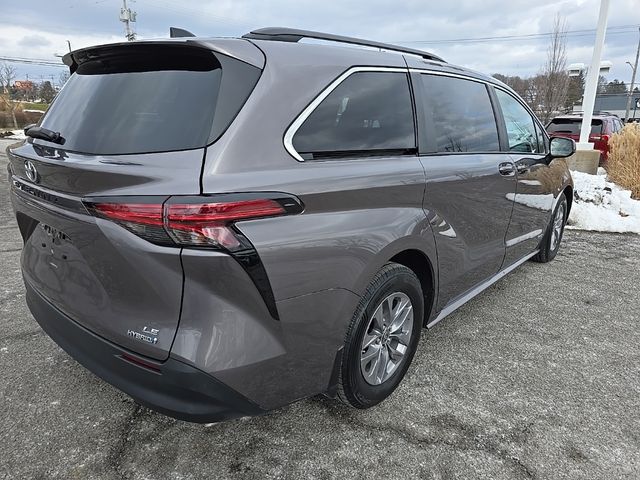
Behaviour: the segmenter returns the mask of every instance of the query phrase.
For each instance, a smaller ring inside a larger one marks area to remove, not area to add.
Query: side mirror
[[[550,156],[553,158],[565,158],[570,156],[574,154],[576,150],[576,145],[574,140],[569,138],[561,137],[552,137],[550,140]]]
[[[23,131],[25,134],[26,136],[27,131],[32,128],[36,126],[38,124],[33,123],[33,124],[26,125],[23,129]]]

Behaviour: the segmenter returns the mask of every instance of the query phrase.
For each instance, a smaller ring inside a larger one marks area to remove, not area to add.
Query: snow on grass
[[[597,176],[575,171],[571,171],[574,182],[575,197],[568,221],[568,228],[595,231],[624,233],[628,232],[640,234],[640,201],[631,199],[631,192],[623,189],[617,185],[608,181],[604,169],[599,169]]]
[[[22,140],[26,138],[26,137],[23,130],[12,130],[10,131],[0,132],[0,139],[18,140]]]
[[[19,140],[25,139],[26,137],[23,130],[13,130],[11,135],[4,138]]]

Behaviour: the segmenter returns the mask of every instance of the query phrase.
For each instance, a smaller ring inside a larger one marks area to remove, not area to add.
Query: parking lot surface
[[[275,478],[294,479],[317,478],[441,479],[464,478],[518,479],[551,478],[640,478],[640,237],[568,231],[556,260],[546,265],[527,263],[423,335],[420,348],[403,383],[392,397],[375,408],[360,412],[323,397],[302,401],[262,417],[205,426],[176,421],[138,406],[132,400],[81,367],[42,332],[25,305],[19,260],[21,241],[10,207],[4,149],[10,142],[0,141],[0,359],[0,478],[95,478],[118,479]]]

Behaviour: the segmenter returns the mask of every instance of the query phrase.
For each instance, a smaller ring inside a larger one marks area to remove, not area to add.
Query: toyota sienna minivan
[[[175,38],[98,46],[75,51],[63,57],[72,75],[38,125],[26,128],[27,140],[8,148],[11,198],[24,244],[21,260],[28,306],[41,327],[77,361],[142,404],[176,418],[203,423],[257,414],[322,393],[358,408],[373,407],[392,393],[404,376],[415,354],[422,328],[432,326],[528,259],[549,262],[557,253],[573,197],[572,179],[563,159],[575,151],[572,139],[549,137],[535,115],[509,87],[490,77],[449,64],[431,53],[363,40],[294,29],[266,28],[235,39],[198,38],[180,30]]]

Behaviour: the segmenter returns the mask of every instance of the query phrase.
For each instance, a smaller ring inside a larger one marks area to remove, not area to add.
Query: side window
[[[292,141],[295,149],[303,158],[326,158],[346,156],[358,154],[402,154],[416,153],[416,144],[412,104],[407,74],[394,72],[358,72],[351,75],[333,90],[308,117],[295,134]]]
[[[535,126],[537,134],[537,152],[544,153],[548,152],[549,148],[547,144],[548,141],[543,129],[538,123],[535,123]]]
[[[536,132],[535,123],[529,112],[513,97],[509,94],[499,89],[495,89],[496,94],[502,110],[506,127],[510,151],[526,153],[544,153],[544,149],[543,144],[539,146]]]
[[[613,132],[615,133],[619,132],[623,127],[621,121],[618,119],[614,119],[613,122],[613,127],[614,125]]]
[[[495,152],[500,150],[499,145],[497,125],[486,86],[482,83],[444,76],[421,74],[426,98],[425,108],[427,117],[433,118],[435,143],[438,152]]]

